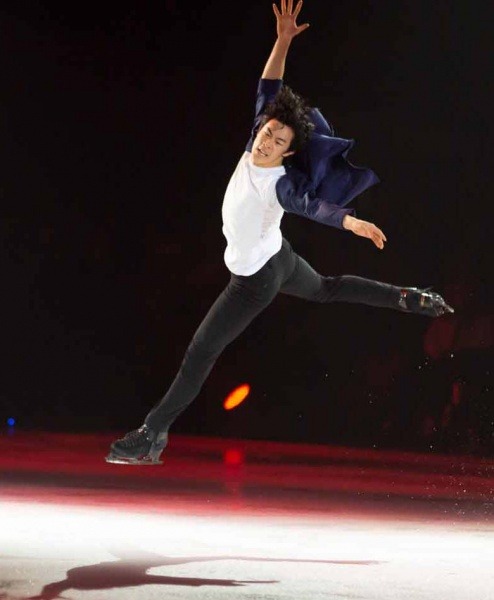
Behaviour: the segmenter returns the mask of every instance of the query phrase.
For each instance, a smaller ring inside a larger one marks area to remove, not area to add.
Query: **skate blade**
[[[162,465],[163,461],[158,460],[154,460],[148,457],[145,457],[141,459],[135,459],[117,456],[111,454],[105,457],[105,462],[114,464],[137,465]]]

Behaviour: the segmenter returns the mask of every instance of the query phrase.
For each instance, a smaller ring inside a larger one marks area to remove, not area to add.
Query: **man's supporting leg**
[[[237,338],[258,314],[268,306],[278,291],[270,290],[260,294],[239,278],[234,277],[215,302],[195,333],[186,351],[178,373],[164,397],[147,415],[145,422],[151,429],[158,430],[168,427],[187,406],[195,399],[216,361],[227,345]]]
[[[194,335],[187,349],[178,373],[164,397],[148,414],[142,427],[129,433],[123,438],[114,442],[111,447],[111,453],[107,458],[107,462],[123,462],[135,464],[156,463],[167,442],[167,431],[172,423],[196,397],[219,356],[229,343],[236,339],[258,314],[268,306],[279,291],[281,280],[273,271],[269,263],[257,273],[249,277],[232,276],[230,282],[214,303]]]

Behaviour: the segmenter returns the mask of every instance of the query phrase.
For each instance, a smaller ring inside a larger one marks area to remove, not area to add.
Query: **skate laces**
[[[130,448],[134,447],[139,446],[149,441],[147,435],[147,426],[143,426],[138,429],[132,431],[126,434],[121,441],[119,445]]]

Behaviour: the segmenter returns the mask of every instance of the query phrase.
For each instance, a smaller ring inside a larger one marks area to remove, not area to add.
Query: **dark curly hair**
[[[284,84],[271,103],[266,106],[261,123],[261,127],[271,119],[275,119],[292,129],[295,134],[289,148],[290,151],[297,151],[307,142],[314,127],[309,115],[311,108],[305,99],[295,92],[287,85]]]

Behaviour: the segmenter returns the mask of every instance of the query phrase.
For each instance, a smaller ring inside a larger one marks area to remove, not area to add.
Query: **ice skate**
[[[168,435],[168,431],[158,432],[152,430],[146,425],[142,425],[139,429],[131,431],[121,438],[112,443],[109,455],[105,459],[108,463],[135,465],[155,465],[164,464],[159,459],[162,452],[167,445]]]
[[[454,313],[454,309],[446,303],[440,294],[431,291],[431,288],[421,289],[413,287],[401,289],[400,299],[398,303],[401,311],[434,317],[438,317],[450,313]]]

